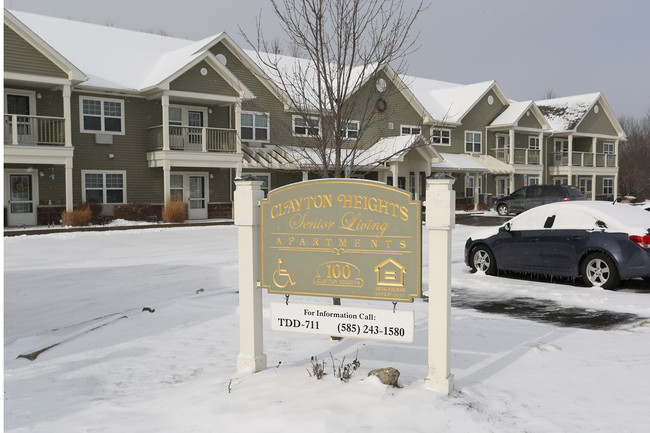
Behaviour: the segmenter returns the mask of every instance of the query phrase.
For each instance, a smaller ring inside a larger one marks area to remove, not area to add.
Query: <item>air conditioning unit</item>
[[[95,134],[95,143],[98,144],[113,144],[113,135],[109,134]]]

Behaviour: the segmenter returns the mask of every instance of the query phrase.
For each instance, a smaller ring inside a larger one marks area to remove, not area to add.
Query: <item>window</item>
[[[531,150],[538,150],[540,149],[539,144],[539,137],[529,136],[528,139],[528,148]]]
[[[431,135],[432,143],[439,145],[444,145],[448,146],[451,145],[450,136],[452,131],[448,129],[432,129]]]
[[[260,180],[264,183],[261,186],[261,190],[264,191],[264,194],[266,198],[268,195],[269,188],[271,179],[270,178],[270,173],[248,172],[244,172],[241,174],[246,174],[251,175],[256,177],[256,180]]]
[[[603,181],[603,194],[608,195],[613,195],[613,178],[604,178]]]
[[[580,190],[587,199],[591,196],[592,188],[592,179],[588,178],[581,177],[579,180],[579,188]]]
[[[264,113],[242,112],[241,117],[241,140],[260,141],[269,141],[269,113]]]
[[[184,201],[184,178],[183,174],[170,174],[170,199],[173,201]]]
[[[305,118],[298,116],[293,116],[293,126],[294,136],[319,136],[319,119],[312,117]]]
[[[614,154],[614,143],[609,143],[605,142],[607,143],[603,143],[603,153],[606,154]]]
[[[342,127],[341,130],[341,135],[343,138],[354,139],[358,138],[359,126],[359,122],[357,121],[351,121],[347,122],[347,127]]]
[[[124,116],[123,104],[123,100],[112,100],[87,98],[81,97],[81,132],[100,132],[118,134],[124,134],[123,120]]]
[[[538,176],[528,176],[527,179],[527,184],[530,185],[538,185],[540,184],[540,180]]]
[[[465,153],[480,153],[481,151],[482,140],[482,136],[481,132],[469,131],[465,131]]]
[[[111,204],[114,203],[125,203],[126,196],[125,185],[125,172],[83,172],[83,200],[86,202]]]
[[[465,190],[465,197],[474,197],[474,177],[466,177]]]
[[[417,126],[405,125],[401,125],[401,134],[402,136],[407,135],[416,135],[421,134],[421,128]]]

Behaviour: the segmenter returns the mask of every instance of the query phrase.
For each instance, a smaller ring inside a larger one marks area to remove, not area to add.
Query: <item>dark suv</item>
[[[498,214],[504,216],[513,213],[517,214],[529,209],[545,204],[559,201],[580,200],[584,200],[584,196],[577,187],[565,185],[531,185],[519,189],[512,193],[497,200],[495,207]]]

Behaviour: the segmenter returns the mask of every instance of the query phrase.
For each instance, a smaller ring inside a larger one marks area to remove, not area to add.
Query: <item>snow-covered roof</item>
[[[404,77],[404,82],[406,82],[414,95],[415,95],[430,115],[434,121],[448,123],[460,123],[465,115],[470,111],[483,95],[484,95],[491,89],[497,87],[495,81],[489,81],[465,85],[434,80],[416,77]],[[496,92],[501,95],[500,91]]]
[[[540,110],[549,123],[552,131],[571,131],[576,129],[580,122],[601,96],[601,92],[566,97],[535,101]]]
[[[443,159],[443,161],[432,164],[432,169],[439,171],[460,171],[483,172],[487,172],[488,168],[467,154],[462,154],[440,153],[440,155]]]
[[[84,86],[123,90],[140,91],[158,85],[178,72],[202,59],[208,59],[229,82],[239,88],[248,96],[253,96],[225,67],[221,67],[208,50],[210,42],[214,42],[226,34],[220,33],[198,41],[193,41],[177,38],[45,16],[19,11],[10,11],[15,17],[87,76]]]
[[[509,127],[516,126],[523,116],[530,111],[540,122],[542,126],[542,129],[548,129],[550,126],[533,101],[522,101],[520,102],[511,102],[509,106],[489,125],[492,127]]]

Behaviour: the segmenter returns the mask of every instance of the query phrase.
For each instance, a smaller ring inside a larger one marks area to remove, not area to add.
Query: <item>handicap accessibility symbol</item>
[[[290,284],[293,286],[297,283],[292,279],[290,274],[287,270],[282,268],[283,259],[278,259],[278,269],[274,271],[273,276],[273,281],[277,287],[281,288],[285,287]],[[280,277],[280,282],[278,281],[278,277]]]

